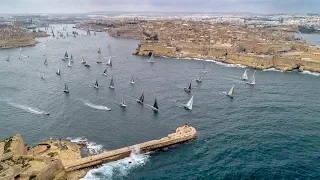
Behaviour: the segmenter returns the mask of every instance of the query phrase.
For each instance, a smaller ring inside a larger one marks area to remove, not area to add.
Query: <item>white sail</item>
[[[86,62],[82,56],[82,62],[80,63],[85,64]]]
[[[231,97],[233,96],[234,86],[234,84],[231,89],[229,91],[227,95]]]
[[[56,74],[59,75],[60,75],[60,70],[59,67]]]
[[[69,67],[71,67],[71,61],[69,59],[68,66]]]
[[[110,55],[107,65],[112,66],[111,56]]]
[[[252,78],[250,82],[248,82],[248,84],[253,85],[255,85],[255,75],[256,71],[255,71],[252,76]]]
[[[184,107],[189,110],[192,110],[193,103],[193,99],[194,95],[193,95],[186,105]]]
[[[242,76],[242,80],[248,80],[247,72],[247,68]]]
[[[202,82],[201,75],[200,71],[196,80],[198,82]]]
[[[156,62],[155,61],[153,53],[152,53],[150,58],[148,62],[152,63]]]

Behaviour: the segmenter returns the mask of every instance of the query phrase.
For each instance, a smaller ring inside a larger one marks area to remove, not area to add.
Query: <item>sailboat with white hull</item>
[[[60,70],[59,67],[56,73],[58,75],[60,75]]]
[[[73,66],[71,64],[71,60],[69,60],[68,64],[68,68],[69,67]]]
[[[154,112],[158,112],[159,110],[157,101],[156,98],[153,106],[152,109]]]
[[[106,68],[103,73],[102,75],[107,76],[107,68]]]
[[[207,73],[204,62],[203,63],[203,73],[206,74]]]
[[[184,105],[184,108],[187,110],[192,110],[193,105],[193,101],[194,95],[192,95],[192,96],[188,102],[188,103]]]
[[[183,89],[187,92],[191,92],[191,85],[192,79],[188,85],[189,86]]]
[[[255,75],[256,71],[255,71],[252,76],[251,80],[248,82],[246,83],[250,85],[255,85]]]
[[[242,80],[247,81],[248,79],[247,70],[247,68],[241,78]]]
[[[72,63],[73,61],[73,55],[71,53],[70,60]]]
[[[136,102],[142,105],[144,104],[144,94],[143,92],[140,98],[136,100]]]
[[[65,87],[64,91],[65,93],[69,93],[69,90],[67,84],[65,82]]]
[[[119,105],[124,108],[126,107],[126,103],[125,102],[123,92],[122,95],[121,100],[119,104]]]
[[[100,64],[102,63],[102,59],[103,58],[99,57],[97,63]]]
[[[94,88],[98,89],[99,87],[98,81],[96,80],[94,87]]]
[[[155,61],[153,53],[152,53],[150,58],[148,62],[151,63],[155,63]]]
[[[227,94],[227,96],[231,98],[232,100],[233,98],[234,84]]]
[[[133,74],[132,77],[130,81],[130,84],[135,84],[134,78]]]
[[[201,75],[201,74],[200,71],[196,80],[196,82],[201,83],[202,82]]]
[[[115,87],[114,86],[114,82],[113,75],[109,86],[110,89],[114,89]]]
[[[82,56],[82,61],[81,62],[82,64],[86,64],[86,62],[84,58]]]
[[[112,62],[111,57],[110,55],[107,65],[110,66],[112,66]]]

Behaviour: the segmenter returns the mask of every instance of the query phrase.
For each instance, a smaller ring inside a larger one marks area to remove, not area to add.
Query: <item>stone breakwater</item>
[[[46,140],[33,147],[29,147],[25,145],[22,138],[19,134],[2,141],[0,141],[0,178],[5,180],[14,179],[20,180],[27,179],[34,179],[34,178],[42,180],[53,179],[78,179],[85,176],[90,167],[91,168],[104,163],[121,159],[129,156],[132,151],[138,150],[142,153],[148,152],[163,148],[194,139],[196,136],[196,129],[187,125],[177,128],[175,133],[172,133],[163,138],[142,143],[110,151],[104,152],[103,153],[82,158],[80,151],[84,144],[75,143],[68,140]]]

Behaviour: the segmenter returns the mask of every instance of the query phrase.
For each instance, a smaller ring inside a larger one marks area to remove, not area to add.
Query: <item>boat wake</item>
[[[129,174],[132,170],[136,168],[144,165],[147,163],[150,156],[149,153],[144,154],[140,154],[138,149],[134,151],[132,151],[129,157],[116,161],[104,164],[100,167],[99,168],[90,170],[83,179],[84,180],[88,180],[107,179],[105,180],[122,179]]]
[[[320,76],[320,73],[308,71],[302,71],[301,74],[312,75],[316,76]]]
[[[12,106],[23,110],[27,112],[29,112],[35,114],[48,114],[47,112],[40,110],[36,108],[34,108],[27,106],[11,102],[8,102],[8,104]]]
[[[83,101],[83,102],[85,105],[94,109],[102,110],[111,111],[111,109],[106,106],[98,105],[93,104],[87,101]]]
[[[73,142],[83,144],[85,144],[86,148],[89,152],[89,153],[93,155],[94,154],[98,154],[104,152],[103,146],[98,144],[94,142],[89,141],[85,138],[82,137],[72,138],[69,137],[65,139],[72,141],[70,142]]]

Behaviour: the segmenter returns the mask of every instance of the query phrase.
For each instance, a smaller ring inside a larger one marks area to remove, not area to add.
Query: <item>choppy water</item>
[[[192,111],[186,111],[180,105],[188,101],[191,96],[182,90],[202,69],[202,61],[156,57],[156,64],[147,63],[148,58],[130,55],[137,46],[138,40],[115,39],[104,33],[97,33],[97,36],[80,36],[76,38],[71,37],[64,39],[41,38],[37,46],[24,48],[19,61],[19,49],[0,50],[1,65],[0,70],[0,140],[20,132],[26,143],[31,145],[48,138],[70,138],[76,141],[85,140],[96,152],[113,149],[163,137],[185,123],[192,125],[198,130],[197,139],[189,143],[175,146],[176,148],[144,155],[132,154],[129,158],[115,162],[109,163],[89,172],[85,178],[92,179],[220,179],[320,179],[320,112],[319,97],[320,81],[317,74],[292,72],[287,73],[272,71],[256,71],[256,86],[249,86],[239,80],[245,68],[233,65],[226,65],[209,61],[204,62],[208,73],[203,76],[203,81],[200,85],[193,81],[194,106]],[[108,76],[101,76],[108,58],[103,58],[104,64],[95,63],[98,57],[97,51],[100,46],[104,57],[114,55],[113,67],[108,69]],[[74,57],[73,67],[67,67],[67,62],[60,60],[67,49]],[[123,90],[128,105],[126,109],[121,109],[117,103],[120,99]],[[139,98],[143,91],[145,95],[146,106],[139,106],[133,99]],[[160,110],[156,116],[147,104],[152,105],[156,97]],[[234,100],[227,98],[225,94],[235,83]],[[91,67],[86,69],[80,62],[82,56],[89,60]],[[115,90],[110,90],[108,86],[112,75],[115,80]],[[68,83],[70,92],[69,96],[63,93],[64,83]],[[136,85],[128,84],[133,74],[136,79]],[[96,78],[99,82],[99,91],[93,88]],[[61,71],[61,77],[54,74],[59,67]],[[48,66],[44,65],[45,54],[48,58]],[[46,80],[40,78],[40,73],[45,73]],[[4,59],[10,54],[12,59],[8,62]],[[112,47],[109,53],[107,48],[109,43]],[[254,71],[249,69],[249,78]],[[43,115],[48,112],[49,116]]]

